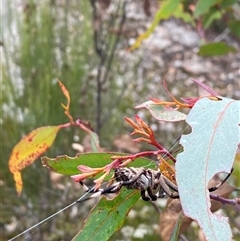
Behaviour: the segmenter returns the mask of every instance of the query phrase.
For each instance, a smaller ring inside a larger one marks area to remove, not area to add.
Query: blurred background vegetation
[[[184,125],[158,124],[144,111],[135,111],[133,107],[151,98],[169,99],[161,85],[164,78],[173,95],[186,97],[202,95],[198,89],[188,78],[193,77],[203,81],[210,85],[220,94],[234,98],[240,98],[239,81],[239,57],[236,52],[239,48],[239,37],[238,32],[240,11],[236,1],[216,1],[196,17],[190,13],[195,3],[191,1],[182,1],[182,11],[179,18],[171,16],[163,22],[160,15],[159,22],[146,40],[142,42],[139,48],[132,52],[126,50],[152,23],[155,15],[161,8],[161,2],[146,0],[141,1],[59,0],[46,0],[42,1],[28,0],[8,0],[2,9],[2,20],[3,24],[1,46],[1,65],[2,69],[1,84],[1,171],[0,175],[1,201],[1,225],[2,241],[14,236],[79,198],[82,189],[66,178],[50,175],[48,170],[42,167],[40,160],[23,171],[24,190],[21,196],[17,197],[12,176],[8,169],[7,161],[15,144],[30,131],[44,125],[56,125],[68,122],[61,105],[66,102],[56,80],[61,80],[70,92],[71,98],[71,115],[89,121],[100,137],[101,146],[108,150],[130,151],[127,147],[121,148],[113,142],[120,135],[130,133],[131,129],[124,123],[124,116],[133,117],[136,112],[155,130],[160,142],[168,147],[181,132]],[[80,228],[93,203],[89,202],[83,207],[75,206],[19,238],[18,240],[70,240]],[[73,156],[78,152],[71,147],[74,142],[83,145],[85,135],[80,129],[69,128],[60,131],[54,144],[46,154],[49,158],[64,154]],[[223,42],[232,47],[223,50],[223,54],[216,56],[197,54],[199,47],[203,42]],[[145,240],[159,240],[156,227],[158,216],[155,221],[150,214],[146,219],[137,218],[130,223],[136,227],[144,222],[155,227],[152,232],[146,234]],[[139,240],[142,236],[126,237],[120,232],[111,240]],[[151,212],[155,213],[151,205],[147,204]],[[139,211],[144,208],[140,205]]]

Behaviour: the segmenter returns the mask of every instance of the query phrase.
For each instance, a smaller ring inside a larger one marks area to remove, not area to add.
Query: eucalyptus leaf
[[[205,56],[203,57],[212,56],[216,56],[225,55],[231,52],[235,52],[237,51],[235,47],[231,46],[228,46],[226,43],[222,42],[213,42],[201,46],[198,53],[199,56]]]
[[[153,101],[149,100],[151,101],[147,101],[135,107],[137,109],[144,108],[148,109],[152,116],[158,120],[162,121],[171,122],[176,122],[181,121],[186,119],[187,115],[179,111],[172,108],[168,108],[168,109],[164,106],[153,102]]]
[[[224,98],[218,101],[215,101],[204,98],[197,102],[189,114],[186,121],[192,128],[192,132],[187,135],[183,135],[180,141],[185,150],[177,156],[176,169],[176,177],[179,193],[184,214],[194,219],[198,222],[204,233],[207,240],[216,241],[228,241],[232,240],[232,236],[231,229],[228,222],[228,219],[222,216],[212,214],[210,210],[210,204],[209,193],[207,189],[208,183],[216,173],[225,172],[229,173],[232,167],[240,139],[240,128],[239,124],[240,118],[240,102],[232,99]]]
[[[85,221],[84,225],[77,235],[73,239],[73,241],[97,241],[95,240],[103,241],[108,240],[113,234],[116,230],[120,229],[123,224],[126,217],[130,209],[136,202],[140,196],[139,192],[131,190],[122,189],[119,195],[113,200],[109,201],[104,198],[102,198],[98,204],[91,210],[89,215]]]
[[[207,10],[208,12],[210,8],[218,2],[218,0],[207,0],[209,1],[203,0],[198,0],[198,2],[196,6],[195,12],[194,13],[195,17],[198,17],[203,14],[207,12]]]
[[[45,156],[41,158],[44,165],[48,167],[52,170],[58,173],[66,175],[72,175],[80,173],[78,172],[80,171],[76,168],[80,165],[85,165],[94,168],[99,168],[104,166],[107,165],[113,161],[111,158],[113,156],[118,156],[129,155],[129,154],[113,152],[110,152],[106,153],[81,153],[74,157],[70,157],[66,155],[58,156],[55,158],[49,158]],[[149,165],[152,161],[153,160],[147,158],[141,157],[142,158],[138,158],[131,163],[131,166],[136,167],[149,166]]]

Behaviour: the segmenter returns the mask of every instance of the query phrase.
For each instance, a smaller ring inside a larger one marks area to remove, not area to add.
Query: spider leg
[[[161,185],[160,188],[158,192],[158,198],[164,198],[165,197],[165,193],[163,188],[162,187]]]
[[[178,188],[176,184],[175,184],[166,177],[163,175],[161,175],[160,180],[162,178],[167,185],[169,187],[176,192],[178,192]]]
[[[222,185],[226,182],[231,175],[233,171],[233,167],[230,172],[231,173],[228,173],[226,177],[218,184],[215,186],[208,189],[210,193],[211,192],[212,192],[216,190]]]
[[[152,201],[156,201],[158,197],[158,196],[154,194],[152,188],[148,187],[147,190],[147,192]]]
[[[103,189],[101,189],[101,194],[105,194],[116,193],[121,189],[123,185],[122,182],[117,182],[112,185]]]
[[[160,198],[164,198],[165,196],[165,192],[161,185],[160,185],[157,197]],[[159,172],[156,176],[157,182],[157,186],[159,183],[159,179],[161,175],[161,172]]]
[[[127,181],[120,181],[122,185],[123,186],[127,186],[134,183],[139,179],[141,175],[145,173],[145,170],[144,169],[140,171],[134,176],[135,177]]]
[[[153,189],[150,187],[153,187],[154,183],[154,178],[155,178],[153,173],[145,169],[142,169],[134,175],[130,180],[126,181],[119,181],[121,184],[121,186],[124,186],[131,189],[140,189],[141,196],[144,201],[155,200],[157,199],[157,196],[153,193]],[[144,176],[141,178],[142,174]],[[146,194],[147,192],[148,196]],[[136,182],[136,186],[135,184]],[[149,183],[150,182],[152,183]]]
[[[146,195],[145,190],[142,189],[140,192],[141,192],[141,198],[145,201],[150,201],[150,198],[147,196]]]
[[[179,188],[166,177],[164,175],[160,175],[159,180],[160,186],[161,184],[161,189],[159,191],[159,198],[161,194],[162,196],[163,191],[170,197],[174,199],[175,199],[179,198],[178,189]],[[233,172],[233,168],[232,168],[230,173],[228,173],[226,177],[217,185],[208,189],[210,193],[216,190],[222,185],[226,182],[232,173]],[[176,192],[172,192],[170,189],[170,188],[175,191]]]
[[[156,177],[153,172],[148,171],[148,175],[150,175],[150,177],[151,177],[149,181],[152,182],[149,185],[148,189],[147,187],[147,192],[151,200],[152,201],[156,201],[158,197],[154,192],[155,189],[156,191],[156,187],[157,188],[155,184],[156,184],[156,178],[158,181],[159,175],[158,173]]]
[[[154,201],[158,198],[157,197],[155,194],[154,195],[151,188],[147,188],[147,192],[149,196],[150,197],[146,196],[146,191],[144,187],[144,185],[140,187],[141,198],[145,201],[150,201],[150,199]],[[147,170],[142,170],[138,172],[134,177],[135,178],[133,178],[128,181],[123,181],[121,182],[122,186],[127,186],[127,187],[132,184],[133,184],[139,180],[140,176],[144,174],[146,171]]]
[[[159,183],[161,186],[163,191],[171,198],[175,199],[179,198],[178,190],[177,186],[173,183],[166,177],[164,175],[160,175],[159,179]],[[171,189],[175,191],[176,192],[172,192]]]
[[[94,193],[89,197],[87,197],[77,201],[77,202],[81,202],[97,197],[102,195],[107,194],[117,193],[121,188],[122,187],[121,182],[117,182],[110,186],[105,188],[96,189],[87,187],[84,183],[80,181],[79,183],[83,186],[87,193]]]
[[[79,183],[82,185],[86,192],[87,193],[93,193],[92,195],[88,197],[82,198],[81,199],[76,201],[77,203],[79,202],[83,202],[91,199],[97,196],[101,195],[101,191],[99,189],[95,190],[94,187],[90,188],[87,186],[81,181]]]

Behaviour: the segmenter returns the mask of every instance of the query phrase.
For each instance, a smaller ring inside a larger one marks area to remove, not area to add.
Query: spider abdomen
[[[130,189],[136,189],[145,190],[148,188],[152,188],[154,184],[154,181],[157,176],[158,171],[148,169],[140,168],[129,167],[131,168],[124,167],[126,168],[116,168],[114,171],[114,177],[116,180],[117,181],[122,183],[122,185]]]

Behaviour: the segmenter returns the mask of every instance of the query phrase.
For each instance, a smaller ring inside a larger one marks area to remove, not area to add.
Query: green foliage
[[[229,25],[230,30],[239,38],[240,38],[240,20],[234,20],[230,22]]]
[[[63,99],[61,93],[58,88],[54,88],[57,84],[56,78],[68,80],[72,82],[68,87],[72,94],[72,103],[78,102],[79,91],[75,85],[83,85],[83,80],[87,73],[84,69],[84,62],[90,57],[87,51],[89,50],[89,42],[91,42],[90,27],[86,30],[87,20],[80,26],[77,21],[73,26],[75,33],[70,40],[68,32],[70,32],[66,23],[59,28],[57,27],[62,19],[57,20],[53,13],[55,6],[46,2],[39,5],[33,3],[29,6],[29,10],[25,14],[24,22],[19,22],[20,38],[20,43],[19,50],[20,54],[16,62],[22,70],[21,77],[24,81],[25,91],[18,101],[21,106],[26,107],[34,114],[36,120],[33,124],[37,124],[41,118],[41,125],[50,123],[58,124],[60,118],[63,119],[63,115],[62,108],[59,104],[59,99]],[[74,6],[77,8],[86,8],[83,14],[87,17],[89,14],[87,4],[82,2]],[[85,31],[85,38],[78,38],[77,33]],[[76,106],[71,111],[75,116],[79,112]],[[56,53],[57,46],[62,52]],[[87,101],[92,100],[88,97]],[[31,16],[36,15],[35,18]],[[68,54],[69,49],[70,53]]]
[[[138,37],[136,41],[133,46],[131,46],[130,50],[132,50],[139,47],[142,41],[150,36],[150,35],[161,20],[170,18],[174,13],[177,9],[180,2],[180,0],[169,0],[164,2],[159,10],[156,14],[154,19],[151,25],[147,31]]]
[[[226,8],[234,6],[233,5],[238,3],[240,1],[236,0],[222,0],[221,3],[221,7]]]
[[[176,1],[169,0],[165,1],[161,1],[160,7],[153,20],[151,25],[146,32],[138,36],[135,42],[129,49],[132,50],[140,47],[142,41],[149,37],[156,27],[160,21],[164,19],[168,19],[173,16],[177,18],[182,19],[184,22],[189,23],[194,26],[201,36],[205,36],[203,33],[211,27],[217,24],[221,26],[229,27],[234,35],[239,38],[239,22],[237,18],[231,13],[234,9],[235,0],[230,1],[208,0],[210,1],[202,0],[198,0],[198,1],[195,7],[192,2],[183,0],[181,1]],[[212,47],[212,50],[205,51],[204,54],[200,50],[199,55],[206,57],[206,56],[225,55],[230,52],[235,51],[235,48],[231,46],[220,46],[217,52],[215,46],[210,45],[209,48]],[[206,40],[204,37],[204,43]],[[224,28],[222,27],[222,32]],[[189,8],[191,11],[190,13]]]
[[[218,0],[207,0],[209,1],[202,0],[198,0],[198,4],[197,2],[196,8],[194,12],[194,16],[196,17],[200,17],[199,16],[204,14],[205,13],[213,6],[217,3],[218,3]]]
[[[222,16],[220,11],[218,9],[214,8],[210,9],[205,15],[204,13],[203,20],[203,26],[205,30],[209,29],[214,22],[215,21],[216,21],[220,20]]]
[[[201,56],[205,56],[203,57],[210,56],[216,56],[225,55],[232,52],[235,53],[237,52],[237,49],[231,46],[228,46],[226,43],[222,42],[212,42],[214,43],[209,43],[201,46],[198,53]]]
[[[184,216],[182,212],[180,216],[179,214],[179,216],[176,223],[175,224],[174,231],[173,229],[172,235],[170,241],[175,241],[179,240],[179,237],[180,229],[183,217]]]
[[[223,217],[218,217],[210,212],[208,203],[209,197],[209,193],[206,186],[215,173],[224,172],[230,172],[238,144],[240,141],[240,133],[238,124],[239,120],[240,102],[231,99],[221,98],[221,100],[211,100],[204,98],[197,101],[193,108],[190,112],[187,119],[188,124],[192,127],[192,133],[181,138],[181,143],[185,150],[178,156],[176,165],[177,181],[184,214],[196,220],[202,228],[205,235],[210,239],[215,236],[217,240],[230,240],[232,233],[229,225]],[[111,205],[105,199],[102,204],[91,211],[89,216],[85,222],[86,224],[78,234],[74,240],[93,240],[98,237],[103,240],[108,240],[114,231],[122,225],[125,216],[118,217],[116,209],[120,209],[122,205],[126,209],[124,213],[136,202],[134,195],[133,202],[129,203],[115,202],[111,201]],[[180,215],[176,224],[170,240],[177,240],[182,219]],[[90,226],[93,231],[91,235],[89,230]],[[111,207],[109,212],[108,208],[109,204]],[[191,195],[188,194],[191,189]],[[104,217],[99,219],[100,215]],[[114,224],[113,228],[110,224]],[[139,119],[138,124],[141,123]]]
[[[181,19],[186,23],[188,23],[194,26],[195,25],[194,20],[189,12],[184,11],[184,6],[181,2],[178,6],[178,8],[173,12],[173,16],[179,19]]]
[[[15,8],[15,1],[7,1],[6,9],[9,13],[6,20],[9,29],[16,28],[17,36],[14,35],[14,31],[5,30],[3,38],[4,46],[4,56],[6,60],[3,64],[3,79],[1,103],[4,108],[1,118],[3,119],[1,137],[3,141],[1,142],[2,158],[2,174],[8,186],[14,185],[13,180],[8,170],[7,161],[11,152],[11,147],[27,133],[39,126],[48,125],[56,125],[60,123],[64,123],[67,119],[64,114],[61,105],[65,100],[55,78],[64,79],[69,82],[68,87],[71,92],[73,104],[71,111],[75,116],[79,116],[80,109],[79,102],[79,97],[89,103],[88,108],[81,108],[81,114],[89,118],[94,115],[93,95],[94,95],[93,83],[89,80],[86,84],[90,85],[88,94],[80,95],[81,90],[79,86],[84,86],[89,71],[85,66],[86,62],[92,63],[93,56],[92,45],[92,33],[90,4],[86,1],[75,2],[65,6],[74,8],[79,14],[74,20],[74,34],[69,34],[71,30],[67,21],[68,12],[72,9],[67,9],[59,14],[54,11],[65,10],[51,1],[46,1],[42,2],[29,0],[19,8]],[[40,169],[42,164],[39,162],[24,173],[23,179],[26,184],[26,192],[31,194],[32,199],[36,198],[38,201],[43,186],[50,187],[48,173]],[[55,145],[48,153],[51,157],[62,153],[73,155],[76,153],[69,146],[74,135],[78,135],[81,132],[71,129],[60,132]],[[86,20],[80,25],[78,17],[81,15]],[[35,188],[36,181],[42,179]],[[79,35],[83,35],[84,30],[84,38],[79,38]],[[21,7],[24,10],[19,14]]]
[[[120,153],[110,152],[112,153],[108,153],[104,152],[106,153],[87,153],[79,154],[75,157],[61,156],[54,158],[42,157],[43,164],[49,167],[56,172],[61,174],[68,175],[73,175],[78,173],[77,166],[82,165],[84,165],[89,166],[93,168],[102,167],[109,164],[112,160],[111,159],[112,156],[123,156],[127,154]],[[130,164],[135,167],[147,166],[150,164],[151,160],[146,158],[140,157]]]
[[[9,171],[7,161],[10,155],[12,147],[27,133],[39,126],[48,125],[55,125],[68,121],[60,104],[66,100],[58,86],[56,78],[66,80],[68,88],[71,92],[72,101],[71,112],[76,116],[81,115],[90,120],[94,119],[95,111],[93,101],[95,83],[88,78],[89,71],[95,63],[95,55],[93,49],[91,17],[91,10],[89,1],[73,1],[64,5],[59,4],[54,1],[34,1],[28,0],[18,6],[15,1],[9,0],[4,8],[7,13],[4,18],[3,43],[3,58],[1,58],[1,104],[2,108],[1,115],[1,179],[5,183],[0,187],[3,193],[1,221],[4,233],[8,234],[4,226],[11,223],[13,218],[20,221],[22,225],[17,225],[16,232],[18,232],[42,219],[71,200],[70,194],[67,201],[61,198],[62,190],[53,187],[48,170],[42,167],[40,160],[23,172],[24,194],[19,199],[14,190],[13,177]],[[82,136],[81,131],[68,128],[59,133],[55,144],[46,154],[50,156],[61,154],[75,155],[76,151],[70,147],[74,136]],[[17,211],[26,206],[28,207],[24,215]],[[44,226],[44,232],[49,232],[51,224]],[[43,207],[40,203],[49,203],[48,207]],[[65,234],[72,232],[73,224],[69,232],[65,228]],[[10,237],[2,238],[7,241]],[[84,104],[80,103],[80,98]],[[58,224],[62,222],[57,220]]]
[[[72,96],[72,104],[71,113],[75,116],[80,116],[91,121],[95,116],[95,107],[94,100],[96,92],[95,82],[89,73],[96,64],[96,56],[93,52],[92,29],[90,23],[92,17],[88,1],[77,1],[72,4],[67,4],[60,12],[55,12],[57,8],[54,1],[37,2],[28,0],[23,18],[13,11],[9,16],[17,18],[19,37],[19,45],[8,44],[8,39],[14,39],[14,35],[4,37],[4,44],[15,50],[11,52],[6,51],[6,62],[3,66],[3,79],[1,103],[4,108],[1,118],[3,117],[1,150],[4,150],[2,154],[2,160],[7,160],[12,147],[22,136],[38,126],[46,124],[54,125],[65,122],[65,118],[60,103],[65,101],[57,85],[56,77],[65,81]],[[47,213],[52,213],[55,207],[59,208],[62,203],[62,195],[48,195],[52,184],[47,171],[40,168],[40,162],[27,170],[24,174],[26,189],[25,196],[16,203],[16,197],[11,190],[5,197],[4,203],[10,204],[11,210],[13,203],[20,206],[33,205],[39,212],[35,212],[29,208],[29,216],[36,215],[34,220],[40,220]],[[118,109],[114,109],[128,83],[124,83],[120,88],[115,80],[106,86],[112,90],[103,101],[104,105],[102,111],[104,115],[103,126],[103,140],[109,145],[109,139],[123,130],[122,112],[133,105],[131,95],[126,96]],[[85,235],[85,228],[88,227],[89,235],[91,235],[91,229],[99,214],[104,218],[104,206],[115,208],[108,220],[108,224],[115,219],[116,209],[123,210],[123,215],[119,217],[114,225],[110,225],[109,233],[103,232],[104,238],[108,237],[121,226],[127,212],[139,195],[123,190],[117,198],[126,198],[127,202],[115,207],[113,202],[102,199],[100,203],[101,210],[95,208],[98,212],[92,211],[90,218],[86,223],[84,228],[78,236]],[[76,174],[76,168],[80,163],[102,166],[105,159],[109,162],[111,154],[102,153],[92,154],[74,158],[62,158],[61,162],[57,158],[48,160],[52,168],[61,169],[64,174]],[[82,136],[81,131],[72,128],[60,132],[55,145],[47,155],[55,156],[59,154],[76,154],[69,146],[73,136]],[[166,1],[166,8],[162,8],[159,20],[163,17],[169,18],[173,11],[173,16],[180,18],[194,26],[195,20],[182,4],[177,1]],[[204,28],[208,28],[221,19],[221,13],[212,6],[202,15],[202,19],[208,14]],[[6,166],[6,162],[2,162],[2,173],[5,187],[14,187]],[[220,6],[224,13],[230,12],[235,1],[223,0]],[[239,37],[237,29],[239,23],[233,17],[229,25],[232,32]],[[49,208],[45,210],[45,214],[39,207],[38,203],[50,203]],[[130,164],[144,166],[150,163],[145,158],[142,163],[137,160]],[[14,74],[11,70],[20,70],[17,81]],[[118,74],[110,75],[111,79],[122,77],[119,71]],[[115,72],[121,67],[121,63],[114,63]],[[62,223],[57,227],[60,231],[65,232]],[[13,213],[9,211],[7,222]],[[97,226],[102,231],[106,226]],[[158,113],[159,109],[153,109],[153,113]],[[78,224],[79,220],[75,220],[74,224]],[[7,209],[4,205],[3,212]],[[70,231],[74,228],[71,224]],[[137,72],[138,66],[134,66]],[[57,166],[60,162],[62,167]],[[230,51],[221,52],[225,54]],[[21,224],[22,229],[26,227]],[[81,17],[85,21],[80,21]],[[154,22],[155,26],[159,22]],[[66,223],[70,221],[68,217]],[[214,13],[212,17],[210,12]]]
[[[90,22],[90,14],[89,3],[85,1],[76,2],[74,7],[85,20],[81,25],[76,17],[73,27],[74,29],[74,34],[69,35],[69,31],[68,22],[63,22],[66,20],[69,9],[59,15],[54,13],[54,11],[62,11],[49,1],[40,2],[28,1],[23,16],[19,16],[16,12],[12,12],[13,22],[17,22],[17,27],[20,39],[11,46],[14,50],[12,56],[9,50],[8,40],[4,38],[6,51],[7,65],[3,70],[5,91],[3,92],[3,104],[9,108],[4,112],[3,133],[6,138],[3,144],[4,149],[12,145],[26,133],[38,126],[46,124],[55,125],[66,121],[60,102],[65,100],[61,92],[57,86],[56,78],[68,80],[68,87],[72,94],[72,99],[73,103],[79,103],[80,91],[76,86],[84,86],[84,80],[88,74],[88,70],[84,66],[87,61],[91,62],[93,54],[89,54],[91,51],[92,34]],[[60,134],[64,136],[61,141],[57,141],[58,148],[53,148],[50,152],[54,155],[62,149],[65,153],[74,154],[74,152],[65,147],[71,140],[74,133],[71,129]],[[89,87],[89,93],[81,96],[81,99],[89,103],[88,109],[82,107],[81,112],[87,118],[93,115],[95,109],[92,103],[93,89]],[[79,116],[79,104],[72,105],[71,111],[75,116]],[[20,70],[18,81],[14,77],[14,71]],[[8,152],[4,152],[4,159],[8,159]],[[84,30],[84,38],[79,38],[79,35],[83,35]],[[14,137],[9,134],[14,132]],[[90,80],[87,85],[91,85]],[[8,131],[10,126],[12,131]]]
[[[88,241],[99,240],[108,240],[113,234],[116,231],[122,226],[126,216],[129,211],[139,198],[139,192],[126,190],[123,190],[117,197],[110,201],[102,198],[95,208],[90,212],[90,215],[86,221],[83,227],[80,231],[73,239],[73,241],[79,241],[84,240]]]
[[[176,166],[176,174],[179,193],[184,214],[196,220],[202,229],[207,238],[217,237],[215,240],[230,240],[232,233],[228,222],[222,217],[218,217],[211,213],[209,209],[209,194],[207,184],[216,173],[223,172],[230,172],[238,145],[240,141],[239,118],[240,102],[230,99],[225,98],[217,99],[212,100],[207,98],[197,99],[183,99],[193,106],[187,118],[187,122],[192,128],[192,133],[181,138],[181,143],[184,147],[184,151],[178,155]],[[135,203],[139,196],[135,195],[131,197],[132,192],[121,190],[120,195],[112,201],[109,202],[104,199],[90,213],[85,222],[84,226],[73,240],[96,240],[94,239],[108,240],[116,230],[120,228],[124,221],[126,215],[129,210]],[[80,164],[98,168],[109,164],[112,153],[92,153],[80,155],[74,158],[70,158],[65,156],[52,159],[44,157],[43,160],[44,164],[56,171],[65,174],[75,174],[75,167]],[[148,126],[138,117],[136,117],[137,124],[128,118],[127,120],[139,135],[144,129],[144,133],[151,132]],[[173,231],[171,239],[176,241],[179,233],[182,217],[180,215]],[[136,160],[131,164],[139,166],[145,165]],[[214,93],[210,88],[200,83],[201,86]],[[175,102],[163,102],[163,105],[168,105]],[[185,105],[179,102],[176,102],[180,105]],[[191,196],[189,196],[189,190],[191,190]],[[118,156],[120,154],[113,154]]]

